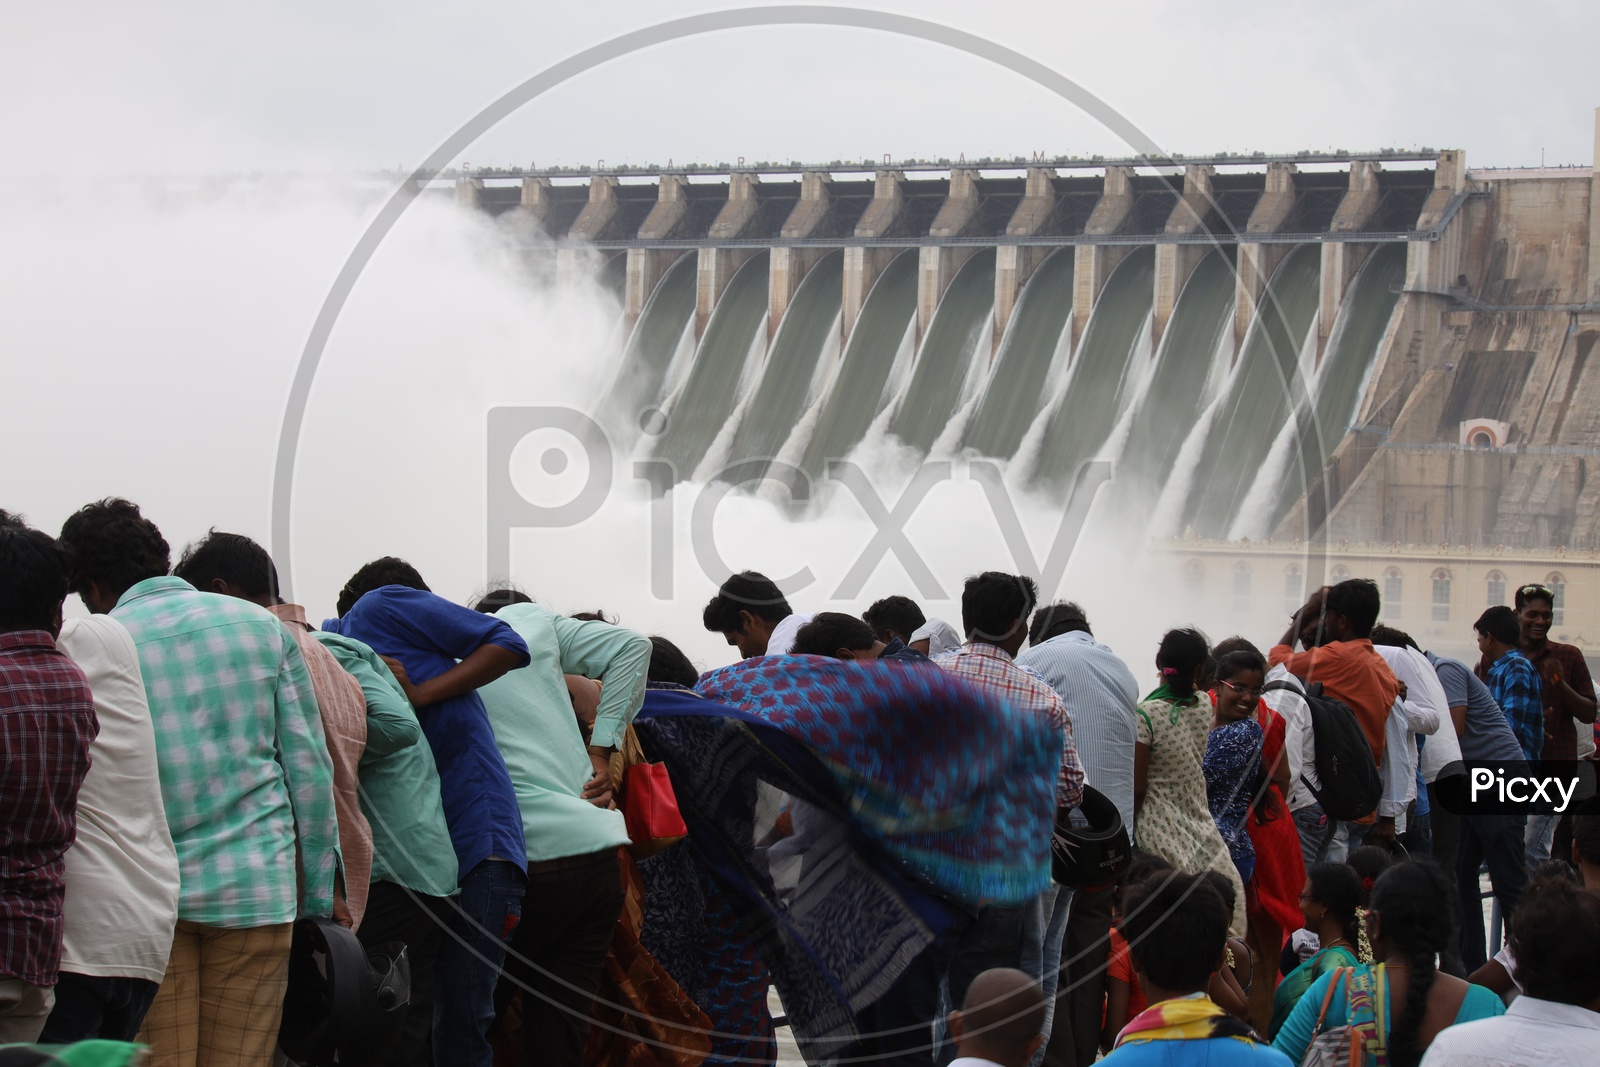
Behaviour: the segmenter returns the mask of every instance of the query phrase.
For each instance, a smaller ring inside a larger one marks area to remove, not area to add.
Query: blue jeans
[[[1530,875],[1541,864],[1552,858],[1552,847],[1557,826],[1562,816],[1553,814],[1528,814],[1526,818],[1525,843],[1526,851],[1526,868]],[[1570,861],[1569,855],[1557,858]]]
[[[1042,1034],[1045,1039],[1031,1062],[1036,1067],[1043,1063],[1060,1005],[1057,1000],[1063,966],[1062,951],[1071,905],[1075,892],[1072,888],[1052,885],[1039,899],[1038,937],[1030,929],[1022,969],[1041,982],[1045,999],[1046,1013]],[[1065,1009],[1059,1011],[1065,1025],[1069,1025]],[[1039,954],[1033,954],[1036,946]]]
[[[129,1042],[134,1040],[159,987],[156,982],[130,977],[100,977],[64,972],[59,975],[54,1006],[39,1038],[41,1044],[58,1045],[93,1039]]]
[[[527,879],[526,872],[513,862],[490,859],[473,868],[462,881],[460,895],[451,902],[450,926],[438,954],[433,1035],[434,1060],[438,1067],[492,1067],[493,1055],[487,1036],[495,1015],[494,993],[511,937],[520,919]]]
[[[1300,841],[1304,865],[1308,868],[1313,865],[1326,860],[1336,824],[1328,819],[1318,804],[1313,803],[1292,813]]]

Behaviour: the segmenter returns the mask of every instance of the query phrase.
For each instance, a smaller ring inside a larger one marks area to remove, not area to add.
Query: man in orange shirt
[[[1268,657],[1273,666],[1281,664],[1308,684],[1321,683],[1325,696],[1344,702],[1354,711],[1371,748],[1375,765],[1381,766],[1384,754],[1386,721],[1402,688],[1386,661],[1374,650],[1370,637],[1382,605],[1376,584],[1369,579],[1350,579],[1316,591],[1290,621],[1289,627]],[[1380,816],[1366,832],[1366,843],[1392,848],[1395,838],[1394,816]],[[1296,654],[1292,647],[1298,638],[1307,649]]]

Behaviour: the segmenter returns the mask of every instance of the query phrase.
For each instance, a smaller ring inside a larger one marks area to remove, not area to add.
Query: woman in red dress
[[[1262,766],[1269,775],[1247,821],[1247,831],[1256,851],[1256,868],[1246,888],[1246,910],[1249,927],[1248,942],[1258,963],[1250,992],[1252,1020],[1262,1033],[1270,1021],[1272,1000],[1278,977],[1278,962],[1285,938],[1303,923],[1298,898],[1306,879],[1299,838],[1284,798],[1290,783],[1285,741],[1286,721],[1257,695],[1257,716],[1263,729]],[[1238,650],[1261,652],[1241,636],[1222,641],[1213,652],[1214,659]]]

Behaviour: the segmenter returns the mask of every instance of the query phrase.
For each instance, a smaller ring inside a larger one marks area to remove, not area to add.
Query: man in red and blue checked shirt
[[[41,1032],[53,1006],[64,934],[64,855],[75,839],[77,795],[89,765],[88,751],[99,729],[90,688],[81,669],[55,646],[63,622],[62,605],[71,585],[65,555],[53,539],[0,512],[0,1044],[33,1042]]]

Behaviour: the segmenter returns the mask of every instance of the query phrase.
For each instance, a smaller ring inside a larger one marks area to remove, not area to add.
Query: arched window
[[[1487,577],[1487,593],[1486,602],[1487,606],[1502,606],[1506,604],[1506,580],[1502,572],[1492,570]]]
[[[1293,614],[1304,604],[1304,575],[1302,567],[1296,563],[1291,563],[1284,570],[1284,609],[1286,613]]]
[[[1184,578],[1186,588],[1191,597],[1197,599],[1203,594],[1204,584],[1204,565],[1199,559],[1190,559],[1184,567]]]
[[[1552,606],[1553,611],[1552,620],[1552,626],[1564,626],[1565,579],[1560,573],[1553,573],[1547,576],[1545,583],[1551,591],[1554,599]]]
[[[1384,572],[1382,595],[1384,619],[1400,619],[1403,594],[1403,579],[1399,570],[1392,567]]]
[[[1432,620],[1436,622],[1448,622],[1450,615],[1450,603],[1451,579],[1448,571],[1441,569],[1433,571],[1432,580]]]
[[[1475,449],[1492,449],[1494,444],[1493,439],[1487,432],[1479,431],[1472,436],[1470,443],[1471,447]]]
[[[1344,565],[1340,564],[1334,566],[1330,572],[1329,581],[1329,585],[1337,584],[1350,578],[1350,570]]]
[[[1249,611],[1251,595],[1251,572],[1248,564],[1241,562],[1235,565],[1233,576],[1233,605],[1236,613],[1243,613]]]

